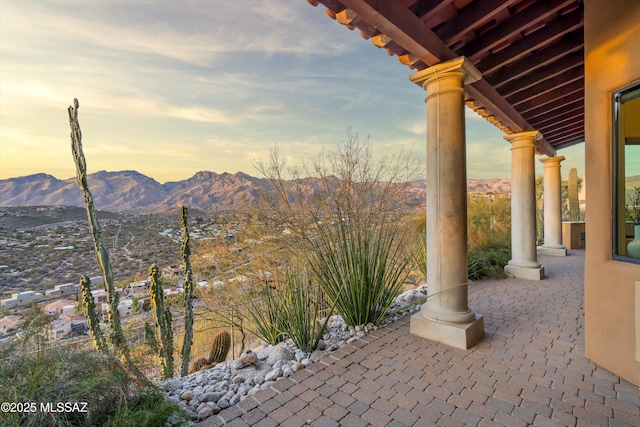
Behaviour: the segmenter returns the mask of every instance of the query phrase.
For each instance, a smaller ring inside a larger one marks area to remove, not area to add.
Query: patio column
[[[480,73],[466,58],[459,58],[428,68],[410,76],[410,80],[426,90],[427,120],[427,275],[428,291],[431,297],[411,319],[410,330],[412,334],[467,350],[484,335],[483,318],[471,311],[468,306],[467,245],[467,197],[464,97],[464,85],[482,78]]]
[[[539,161],[543,163],[544,173],[544,242],[538,249],[539,253],[547,255],[560,256],[567,256],[567,249],[562,243],[562,222],[561,213],[562,207],[560,163],[565,159],[562,155],[552,157],[540,158]]]
[[[539,131],[526,131],[505,136],[504,138],[511,143],[512,159],[511,218],[511,236],[512,258],[505,267],[505,273],[510,277],[521,278],[531,280],[541,280],[544,276],[544,268],[537,262],[536,241],[535,196],[535,178],[534,153],[535,139],[539,135]]]

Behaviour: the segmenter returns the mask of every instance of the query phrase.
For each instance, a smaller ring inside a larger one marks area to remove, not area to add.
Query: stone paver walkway
[[[204,427],[225,425],[232,426],[414,426],[640,426],[640,392],[638,388],[590,362],[584,354],[583,299],[584,251],[570,251],[568,257],[562,258],[539,256],[548,277],[540,282],[512,279],[481,281],[469,286],[470,307],[484,316],[486,337],[468,352],[409,335],[409,317],[381,329],[291,376],[200,423]]]

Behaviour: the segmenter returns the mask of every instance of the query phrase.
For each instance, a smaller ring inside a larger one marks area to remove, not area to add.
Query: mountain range
[[[136,171],[129,170],[113,172],[101,171],[88,175],[87,181],[94,198],[96,208],[104,210],[123,210],[162,211],[183,205],[202,210],[228,210],[248,206],[257,206],[261,192],[269,189],[268,180],[254,177],[241,172],[235,174],[200,171],[190,178],[180,181],[161,183]],[[70,206],[84,206],[84,199],[75,177],[63,181],[47,174],[42,173],[22,177],[0,180],[0,207],[65,205]],[[510,179],[468,179],[468,191],[473,192],[487,192],[500,193],[510,191]],[[416,206],[425,203],[426,183],[422,180],[412,182],[409,189],[409,195]],[[311,196],[319,189],[318,178],[304,178],[302,183],[309,188],[305,193]]]

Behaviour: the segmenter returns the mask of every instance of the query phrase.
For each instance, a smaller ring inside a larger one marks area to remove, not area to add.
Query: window
[[[640,264],[640,82],[637,82],[613,94],[613,223],[613,257],[617,259]]]

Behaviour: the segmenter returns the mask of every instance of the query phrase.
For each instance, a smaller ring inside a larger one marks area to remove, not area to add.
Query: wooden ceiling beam
[[[337,13],[344,9],[344,6],[340,1],[336,0],[322,0],[318,1],[315,1],[311,4],[315,6],[314,2],[315,3],[321,3],[328,9],[335,13]]]
[[[548,92],[540,96],[537,96],[518,105],[517,108],[521,114],[528,111],[538,108],[557,100],[566,103],[565,97],[576,92],[584,93],[584,78],[582,78],[573,82]]]
[[[584,125],[584,114],[580,115],[577,115],[570,119],[564,122],[549,124],[536,129],[552,138],[554,134],[555,135],[563,133],[569,130],[573,131],[579,128]]]
[[[580,122],[582,123],[577,123],[570,127],[569,126],[564,128],[551,130],[547,131],[546,138],[553,140],[555,140],[581,133],[584,126],[584,122]]]
[[[428,66],[459,57],[438,36],[426,27],[421,20],[397,0],[342,0],[344,5],[355,12],[381,32],[389,36],[410,54],[418,58]],[[513,132],[519,132],[533,129],[513,106],[511,106],[486,80],[482,79],[465,87],[470,98],[487,108],[501,122]]]
[[[582,133],[570,136],[565,138],[561,138],[554,141],[554,146],[559,149],[574,145],[574,144],[585,141],[585,135],[583,131]]]
[[[488,51],[503,42],[520,33],[525,29],[537,24],[551,16],[556,12],[576,0],[552,0],[542,3],[536,2],[513,16],[503,21],[496,27],[482,34],[460,48],[457,52],[467,57],[473,62],[477,61]]]
[[[557,109],[564,108],[565,106],[574,102],[580,102],[584,105],[584,91],[577,91],[563,97],[546,104],[539,107],[534,108],[528,111],[524,112],[520,110],[523,116],[530,117],[536,117],[543,114],[557,114]]]
[[[342,0],[343,4],[371,24],[379,31],[390,37],[410,53],[420,58],[428,67],[458,57],[455,53],[431,31],[424,27],[424,23],[398,0]]]
[[[509,97],[505,97],[509,102],[517,108],[518,105],[528,100],[539,96],[562,86],[583,78],[584,78],[584,67],[581,65],[566,71],[550,79],[542,80],[537,84],[525,90],[516,93]]]
[[[443,9],[450,5],[453,0],[424,0],[414,4],[410,9],[415,15],[423,21],[435,15]]]
[[[507,58],[508,67],[493,70],[482,79],[466,86],[467,100],[472,101],[480,108],[484,109],[495,125],[507,132],[517,132],[533,130],[532,126],[523,116],[524,112],[536,115],[549,112],[549,108],[560,100],[556,97],[564,93],[564,103],[578,101],[569,97],[583,96],[583,87],[573,88],[574,84],[584,84],[583,79],[547,91],[530,99],[524,97],[521,104],[516,108],[497,92],[490,78],[501,73],[510,81],[526,74],[537,68],[548,66],[559,59],[583,48],[582,21],[582,5],[570,12],[483,60],[479,64],[490,64],[499,55],[506,55],[505,51],[515,53],[516,59]],[[360,19],[358,25],[366,25],[375,31],[375,35],[383,34],[374,41],[404,58],[404,63],[419,69],[460,57],[412,11],[422,8],[423,2],[409,3],[405,0],[341,0],[338,14],[346,7]],[[536,150],[551,155],[555,154],[555,149],[548,143],[557,140],[549,127],[549,136],[542,134],[543,139],[536,143]],[[566,71],[559,70],[562,66],[557,64],[550,73],[551,80]],[[434,5],[451,8],[451,0],[433,1]],[[494,7],[509,0],[491,0],[490,6]],[[499,8],[500,20],[509,12]],[[527,86],[526,91],[542,83],[538,81]],[[555,7],[562,0],[550,0]],[[474,24],[476,29],[484,21],[480,20]],[[528,60],[520,61],[529,54]],[[473,6],[486,8],[486,0],[483,6]],[[448,27],[442,25],[441,32]],[[572,91],[581,93],[575,96]],[[463,7],[461,14],[466,13]],[[464,27],[458,27],[458,32]],[[565,59],[566,64],[571,60]],[[326,0],[319,0],[324,4]]]
[[[524,116],[530,123],[537,122],[535,123],[544,122],[548,120],[552,120],[560,114],[574,111],[579,110],[584,110],[584,101],[582,97],[577,100],[570,101],[562,105],[562,112],[557,112],[553,110],[545,110],[544,112],[540,113],[534,115],[530,113],[525,113]]]
[[[574,12],[557,19],[553,22],[515,42],[494,54],[489,55],[478,62],[475,66],[484,74],[490,74],[505,66],[515,62],[530,54],[533,51],[549,45],[566,34],[583,27],[583,18],[582,13]]]
[[[536,155],[546,155],[550,157],[555,156],[557,152],[555,148],[544,136],[540,139],[536,139],[534,143],[535,144],[534,148]]]
[[[444,41],[449,45],[456,40],[462,35],[470,31],[481,24],[491,19],[497,14],[519,0],[482,0],[484,1],[473,2],[460,11],[458,17],[436,28],[434,32]]]
[[[579,132],[571,134],[560,137],[550,139],[553,143],[554,147],[557,147],[558,149],[567,147],[575,144],[579,142],[585,142],[584,132]]]
[[[551,45],[532,53],[518,62],[505,67],[490,75],[485,75],[484,78],[495,87],[499,88],[509,82],[535,72],[541,68],[559,60],[566,55],[577,52],[582,53],[584,45],[584,36],[582,30],[578,30],[566,36],[561,40]]]
[[[565,56],[556,61],[551,63],[545,67],[541,67],[530,73],[525,75],[502,86],[497,91],[506,98],[514,94],[534,86],[542,81],[550,79],[572,68],[584,63],[584,55],[582,51],[578,51]]]
[[[581,115],[584,116],[584,107],[582,104],[580,107],[570,110],[563,108],[562,111],[564,113],[558,114],[557,113],[552,117],[550,117],[545,120],[530,120],[530,122],[535,129],[539,129],[550,124],[559,124],[565,121]]]

